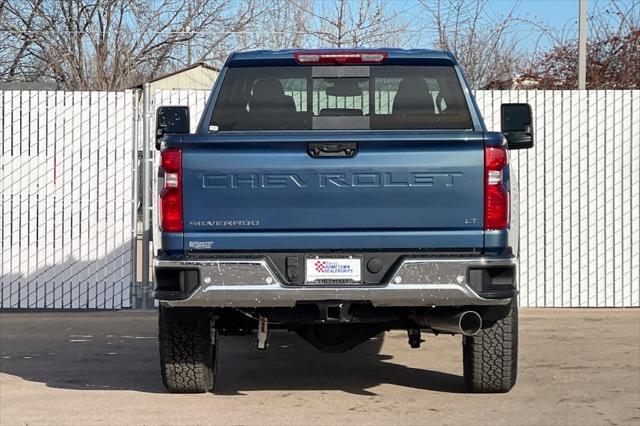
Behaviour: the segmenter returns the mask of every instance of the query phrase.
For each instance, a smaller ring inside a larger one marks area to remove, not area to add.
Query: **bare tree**
[[[514,31],[515,26],[523,23],[515,15],[517,4],[505,14],[501,15],[492,11],[488,0],[420,0],[427,14],[428,23],[426,29],[436,29],[435,48],[452,52],[461,64],[469,81],[473,87],[482,87],[491,81],[511,78],[516,74],[523,55],[517,48],[518,40]]]
[[[640,89],[640,0],[634,0],[627,2],[611,2],[602,9],[596,9],[588,19],[587,68],[587,89]],[[566,33],[552,38],[553,44],[551,48],[535,57],[523,73],[522,79],[527,81],[530,88],[545,89],[576,89],[577,83],[578,45],[574,27],[573,37],[567,37]]]
[[[296,2],[289,0],[270,0],[264,4],[264,7],[256,17],[239,36],[239,42],[236,48],[240,50],[257,49],[275,49],[303,47],[306,43],[311,17],[306,11],[312,8],[312,0],[300,0]]]
[[[408,24],[404,22],[400,12],[395,11],[389,0],[329,0],[313,3],[313,7],[303,3],[296,3],[300,8],[311,17],[307,31],[309,35],[309,44],[314,44],[320,47],[354,47],[387,46],[400,45]]]
[[[6,80],[24,80],[47,79],[59,82],[64,87],[76,89],[120,89],[184,64],[186,42],[197,42],[197,52],[199,60],[218,59],[226,55],[228,39],[248,24],[255,16],[255,7],[251,2],[237,3],[237,8],[231,9],[230,3],[223,0],[162,0],[158,2],[146,0],[13,0],[4,4],[0,14],[0,28],[4,41],[0,48],[0,74]]]

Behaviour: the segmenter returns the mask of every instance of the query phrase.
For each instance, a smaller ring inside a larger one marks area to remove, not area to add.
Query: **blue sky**
[[[517,36],[520,41],[519,47],[532,51],[536,48],[544,50],[554,44],[549,36],[543,36],[542,28],[546,28],[548,34],[563,40],[578,38],[578,16],[579,0],[490,0],[485,12],[489,20],[494,16],[504,16],[514,9],[514,15],[524,21],[508,30]],[[611,8],[612,1],[617,1],[623,9],[627,8],[631,0],[587,0],[588,16]],[[399,11],[405,10],[409,15],[416,10],[420,10],[421,6],[418,0],[392,0]],[[423,35],[429,37],[429,28],[422,27]],[[432,0],[422,0],[426,5],[433,4]]]
[[[497,13],[509,13],[515,6],[515,14],[524,19],[534,21],[548,27],[558,34],[565,34],[570,37],[573,37],[571,33],[574,33],[577,38],[578,25],[577,27],[579,0],[490,0],[491,6]],[[530,32],[523,30],[521,42],[521,46],[528,49],[534,49],[538,40],[539,32],[534,29]],[[596,7],[596,1],[587,2],[587,7],[592,9]],[[540,42],[543,47],[550,43],[543,38]]]
[[[577,22],[578,14],[578,0],[523,0],[519,1],[509,0],[491,0],[489,4],[497,11],[507,12],[516,5],[517,12],[520,16],[533,18],[546,23],[555,28],[562,29],[568,22]],[[592,0],[587,3],[588,9],[593,9],[597,7],[596,3],[601,5],[605,2]]]
[[[490,0],[491,8],[497,13],[505,14],[515,7],[517,15],[522,18],[540,23],[555,31],[557,35],[563,34],[567,38],[577,38],[578,32],[578,28],[579,0]],[[601,11],[611,6],[611,0],[587,0],[587,15],[593,14],[599,10]],[[524,37],[522,47],[532,48],[535,43],[538,32],[534,30],[528,33],[534,37]],[[625,0],[618,0],[618,3],[625,4]],[[523,29],[523,35],[527,34]]]

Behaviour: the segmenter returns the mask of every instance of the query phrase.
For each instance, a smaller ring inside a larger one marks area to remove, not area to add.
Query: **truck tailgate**
[[[184,249],[190,251],[204,250],[367,249],[390,248],[435,249],[452,248],[481,249],[483,245],[483,136],[481,132],[439,131],[435,132],[329,132],[303,136],[297,132],[254,136],[246,134],[201,136],[182,145],[184,233]],[[307,151],[308,143],[352,142],[358,146],[353,157],[311,157]]]

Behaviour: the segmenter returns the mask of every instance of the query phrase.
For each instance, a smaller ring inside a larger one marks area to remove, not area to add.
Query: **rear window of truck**
[[[450,66],[399,66],[379,65],[375,66],[330,66],[234,67],[228,69],[215,105],[210,128],[217,131],[294,130],[331,129],[336,130],[361,129],[472,129],[473,125],[461,85],[454,68]]]

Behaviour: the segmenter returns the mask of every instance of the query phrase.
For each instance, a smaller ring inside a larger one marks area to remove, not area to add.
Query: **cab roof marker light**
[[[369,52],[345,51],[343,52],[315,52],[311,53],[303,52],[298,52],[294,53],[294,59],[301,64],[353,64],[382,63],[387,57],[387,52]]]
[[[383,62],[386,58],[386,53],[375,53],[367,54],[369,53],[364,53],[360,55],[362,62],[372,63],[376,63]]]
[[[315,63],[320,61],[320,55],[306,54],[301,54],[297,53],[293,55],[297,62],[302,63]]]

